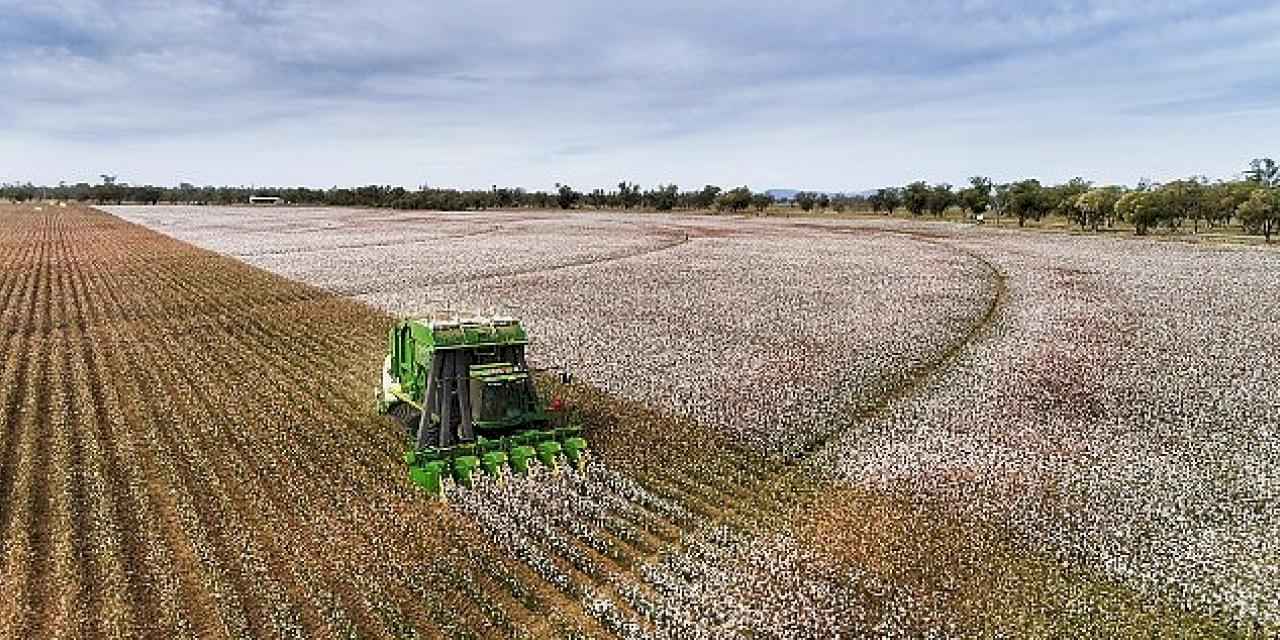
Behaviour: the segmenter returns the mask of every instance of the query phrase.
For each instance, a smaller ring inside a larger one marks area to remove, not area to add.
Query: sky
[[[831,2],[558,0],[546,2],[384,0],[379,2],[0,1],[0,181],[97,182],[104,172],[131,184],[358,185],[549,188],[558,181],[585,189],[635,182],[855,191],[921,179],[959,184],[973,175],[1058,182],[1075,176],[1106,183],[1239,174],[1253,157],[1280,157],[1280,2],[1156,2],[1140,0],[1043,2]]]

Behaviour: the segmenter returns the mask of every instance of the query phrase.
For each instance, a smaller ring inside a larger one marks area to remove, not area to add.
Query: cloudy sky
[[[587,188],[631,181],[857,190],[916,179],[961,182],[969,175],[1132,182],[1142,177],[1231,176],[1255,156],[1280,156],[1280,2],[1151,2],[1140,0],[1053,2],[798,2],[649,0],[645,2],[553,1],[119,2],[0,0],[0,181],[96,180],[104,172],[131,183],[299,184],[322,186],[372,183],[480,187],[495,183],[545,189],[558,180]]]

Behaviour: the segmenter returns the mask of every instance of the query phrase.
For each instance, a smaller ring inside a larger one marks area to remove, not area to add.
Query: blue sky
[[[1255,156],[1280,156],[1280,2],[809,2],[468,2],[0,2],[0,181],[94,180],[102,172],[136,184],[384,184],[484,187],[494,183],[544,189],[561,180],[585,188],[630,181],[856,190],[922,179],[958,183],[973,174],[1058,181],[1078,175],[1100,182],[1233,175]]]

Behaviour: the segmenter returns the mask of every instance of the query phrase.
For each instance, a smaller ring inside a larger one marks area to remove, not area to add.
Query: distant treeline
[[[762,210],[775,202],[765,194],[753,194],[746,186],[726,191],[710,184],[697,191],[682,191],[674,184],[643,190],[636,184],[621,181],[616,190],[598,189],[584,193],[557,183],[555,192],[535,191],[495,186],[487,190],[461,190],[423,186],[416,190],[380,185],[330,189],[251,187],[200,186],[184,183],[176,187],[140,186],[117,182],[114,177],[104,175],[102,184],[79,183],[45,187],[28,184],[0,184],[0,199],[17,201],[51,199],[109,204],[206,204],[227,205],[247,203],[252,196],[275,196],[290,204],[308,205],[355,206],[457,211],[497,208],[572,208],[577,207],[667,210],[724,209],[741,211],[752,205]]]
[[[1217,227],[1237,221],[1246,232],[1263,235],[1269,242],[1273,234],[1280,230],[1280,168],[1271,158],[1252,160],[1241,180],[1211,182],[1201,175],[1164,183],[1143,181],[1133,188],[1117,185],[1096,185],[1078,177],[1063,184],[1046,186],[1034,178],[996,185],[988,178],[977,176],[970,178],[968,186],[957,190],[945,183],[930,185],[920,180],[904,186],[881,188],[867,198],[873,211],[890,213],[902,207],[915,216],[929,214],[939,216],[956,207],[974,217],[991,215],[1015,217],[1021,227],[1028,220],[1038,220],[1055,215],[1061,216],[1086,229],[1097,230],[1124,222],[1131,224],[1137,234],[1144,235],[1157,228],[1179,230],[1189,223],[1197,234],[1202,226]],[[807,203],[800,202],[800,207],[808,209]]]
[[[1252,160],[1242,179],[1212,182],[1201,175],[1160,184],[1144,180],[1135,186],[1097,185],[1080,178],[1056,185],[1043,185],[1035,178],[996,185],[990,178],[975,176],[962,188],[916,181],[902,187],[884,187],[865,197],[800,191],[784,203],[805,211],[863,211],[891,213],[904,210],[914,216],[929,214],[938,217],[956,209],[974,218],[990,216],[1015,218],[1021,224],[1059,215],[1086,229],[1098,230],[1125,222],[1142,236],[1158,228],[1177,230],[1190,223],[1195,231],[1236,222],[1247,232],[1264,235],[1268,241],[1280,228],[1280,167],[1270,158]],[[619,209],[744,211],[752,209],[763,213],[778,203],[767,193],[753,192],[746,185],[728,190],[709,184],[696,191],[682,191],[674,183],[647,189],[623,180],[616,189],[581,192],[566,184],[557,184],[554,192],[494,187],[487,190],[463,190],[422,187],[416,190],[381,185],[331,189],[218,187],[183,183],[175,187],[135,186],[117,182],[114,176],[102,175],[102,184],[83,183],[45,188],[27,184],[0,184],[0,200],[58,199],[103,203],[243,204],[252,196],[277,196],[289,204],[376,207],[437,210],[471,210],[495,208],[615,208]]]

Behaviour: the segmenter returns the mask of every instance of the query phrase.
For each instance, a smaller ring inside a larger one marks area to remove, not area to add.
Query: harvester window
[[[478,422],[499,422],[518,417],[527,411],[524,385],[511,381],[501,381],[489,382],[472,379],[473,411],[477,412]]]

